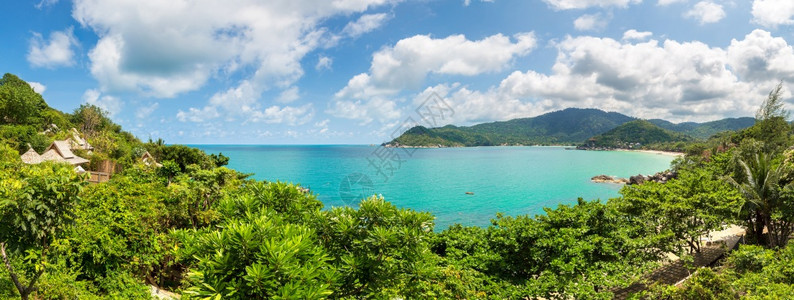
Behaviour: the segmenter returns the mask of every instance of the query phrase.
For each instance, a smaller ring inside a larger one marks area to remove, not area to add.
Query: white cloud
[[[294,101],[300,98],[300,91],[298,87],[297,86],[293,86],[289,88],[282,91],[276,101],[282,103],[289,103]]]
[[[780,37],[773,37],[769,32],[762,30],[754,30],[742,40],[732,40],[730,45],[727,50],[728,59],[737,76],[743,80],[751,80],[755,81],[762,80],[772,81],[779,80],[794,81],[794,50],[791,45],[787,44],[786,40]]]
[[[574,28],[581,31],[600,30],[607,26],[608,20],[600,14],[585,14],[577,18],[574,22]]]
[[[179,121],[183,122],[187,122],[187,121],[199,123],[211,120],[220,117],[220,114],[215,106],[207,106],[200,109],[194,108],[190,108],[186,111],[179,110],[176,116]]]
[[[29,81],[27,82],[36,93],[43,94],[46,89],[46,86],[38,82],[33,82]]]
[[[110,117],[117,115],[121,111],[123,104],[119,98],[107,95],[102,95],[102,93],[95,89],[89,89],[84,92],[83,97],[84,103],[90,104],[98,107],[107,112]]]
[[[82,25],[92,29],[100,38],[89,54],[91,72],[104,91],[136,91],[148,96],[161,97],[173,97],[182,93],[199,89],[211,76],[220,71],[230,73],[239,72],[253,87],[256,95],[271,87],[288,87],[304,74],[300,63],[305,54],[319,47],[328,37],[327,29],[317,27],[319,23],[331,17],[364,12],[373,7],[394,3],[400,0],[346,0],[324,1],[317,0],[271,1],[244,0],[236,1],[200,1],[194,2],[147,0],[139,1],[116,0],[75,0],[72,15]]]
[[[464,6],[469,6],[471,4],[471,0],[464,0]],[[479,0],[482,2],[492,2],[495,0]]]
[[[504,70],[517,57],[528,54],[537,44],[533,33],[520,33],[512,38],[499,34],[476,41],[467,40],[464,35],[454,35],[439,40],[425,35],[418,35],[398,41],[393,47],[384,48],[374,54],[369,73],[361,73],[350,79],[346,87],[336,93],[335,100],[326,112],[338,117],[361,120],[364,125],[376,120],[385,123],[400,117],[400,113],[394,100],[389,98],[405,89],[419,88],[428,74],[455,75],[471,76]]]
[[[676,3],[683,3],[687,1],[688,0],[658,0],[657,5],[662,6],[664,6]]]
[[[362,99],[340,100],[334,101],[332,105],[326,112],[327,113],[340,118],[359,120],[361,125],[365,125],[377,120],[381,123],[385,123],[397,119],[401,116],[401,112],[397,107],[396,102],[383,97],[374,97],[366,100]]]
[[[642,0],[542,0],[545,2],[552,8],[556,10],[581,9],[592,7],[611,7],[609,6],[622,7],[620,8],[626,7],[630,4],[637,4],[642,2]]]
[[[310,103],[299,107],[283,106],[285,107],[272,106],[262,111],[255,112],[250,120],[254,122],[277,123],[291,125],[301,125],[307,123],[312,119],[314,114],[313,105]]]
[[[178,110],[177,119],[182,122],[204,122],[223,117],[225,121],[233,121],[277,123],[282,123],[290,125],[298,125],[306,123],[313,118],[314,110],[312,104],[308,104],[298,107],[286,106],[282,107],[276,106],[271,106],[263,110],[257,100],[259,93],[253,83],[245,81],[239,85],[224,92],[213,95],[208,104],[202,108],[190,108],[186,111]],[[293,92],[297,98],[299,91],[297,87],[292,87],[282,93],[283,98],[277,100],[296,100],[290,98]]]
[[[372,31],[380,27],[387,21],[391,18],[387,13],[379,13],[377,14],[366,14],[361,16],[358,20],[348,23],[343,29],[342,33],[350,37],[355,38]]]
[[[47,7],[52,6],[58,3],[60,1],[58,0],[42,0],[37,4],[33,6],[38,9],[42,9]]]
[[[621,42],[607,38],[585,37],[568,38],[556,44],[559,54],[550,74],[543,74],[530,70],[523,72],[516,71],[503,80],[499,85],[484,92],[468,90],[465,86],[447,93],[455,108],[457,121],[502,120],[520,115],[527,116],[565,107],[593,107],[616,111],[643,118],[663,118],[675,121],[704,121],[730,116],[750,116],[780,78],[789,83],[794,82],[794,49],[782,39],[762,30],[755,30],[742,40],[734,40],[727,49],[712,47],[699,42],[654,41],[635,43]],[[787,91],[785,97],[791,97]],[[503,114],[510,117],[498,117]]]
[[[371,84],[379,88],[389,89],[415,88],[420,86],[427,74],[461,75],[470,76],[504,70],[512,62],[514,58],[528,54],[536,45],[536,40],[533,33],[520,33],[511,38],[500,34],[493,35],[477,41],[468,40],[464,35],[454,35],[441,39],[435,39],[427,35],[418,35],[398,41],[395,46],[382,49],[373,55],[370,71]]]
[[[622,40],[630,40],[641,41],[645,40],[653,35],[653,33],[651,32],[640,32],[634,29],[629,29],[631,30],[625,31]]]
[[[497,85],[479,91],[460,84],[441,84],[426,88],[414,97],[413,106],[417,105],[433,92],[439,95],[455,110],[454,115],[437,126],[450,123],[459,125],[532,116],[566,107],[594,107],[644,118],[661,118],[673,121],[707,121],[721,118],[752,115],[766,95],[782,78],[785,83],[784,98],[789,99],[794,85],[794,48],[783,39],[763,30],[756,30],[739,40],[733,40],[727,48],[712,47],[700,42],[657,41],[635,42],[585,36],[569,38],[554,44],[558,51],[558,56],[548,75],[531,70],[513,72]]]
[[[316,65],[315,64],[315,68],[317,71],[326,70],[331,70],[333,62],[333,59],[329,57],[325,56],[320,56]]]
[[[754,0],[752,6],[753,21],[764,26],[774,28],[780,25],[789,25],[794,24],[794,5],[794,1],[786,0]]]
[[[53,68],[61,66],[70,66],[74,65],[74,52],[72,48],[78,45],[78,41],[73,34],[73,28],[70,27],[62,31],[55,31],[50,34],[49,40],[45,40],[41,34],[34,32],[33,36],[30,40],[30,45],[27,57],[28,62],[34,67],[40,67]]]
[[[159,107],[159,103],[156,102],[148,106],[144,106],[140,107],[136,110],[136,117],[139,119],[143,119],[149,116]]]
[[[715,3],[711,1],[701,1],[694,5],[694,7],[688,11],[684,13],[684,16],[690,18],[698,20],[700,24],[716,23],[723,19],[727,15],[723,9],[722,5]]]

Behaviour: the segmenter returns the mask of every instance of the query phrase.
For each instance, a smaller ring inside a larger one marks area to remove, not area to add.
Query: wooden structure
[[[89,171],[90,178],[89,176],[88,182],[94,184],[101,183],[109,181],[110,177],[110,173]]]

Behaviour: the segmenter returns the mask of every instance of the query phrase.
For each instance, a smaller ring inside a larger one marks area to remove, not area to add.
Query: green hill
[[[586,143],[586,147],[605,148],[637,148],[650,145],[668,143],[685,142],[689,142],[695,139],[687,135],[662,128],[646,120],[635,120],[619,126],[603,134],[592,137]]]
[[[607,132],[629,122],[637,120],[636,118],[613,112],[607,112],[596,109],[569,108],[530,118],[524,118],[465,126],[449,125],[437,128],[428,128],[421,126],[414,127],[388,143],[393,146],[443,147],[514,145],[567,145],[580,144],[590,138]],[[688,122],[676,124],[665,120],[655,119],[647,122],[666,130],[687,135],[697,139],[705,139],[720,132],[740,130],[752,126],[756,120],[749,118],[731,118],[703,123]]]
[[[718,133],[728,131],[737,131],[751,126],[755,123],[755,119],[750,117],[744,117],[740,118],[729,118],[703,123],[687,122],[675,124],[665,120],[657,119],[647,120],[655,125],[665,129],[686,134],[699,139],[706,139]]]
[[[421,126],[413,127],[388,144],[394,145],[423,146],[477,146],[510,145],[559,144],[577,144],[592,136],[603,133],[624,123],[634,120],[634,118],[613,112],[607,112],[596,109],[569,108],[564,110],[548,113],[537,117],[516,119],[505,121],[485,123],[467,127],[448,126],[429,129]]]

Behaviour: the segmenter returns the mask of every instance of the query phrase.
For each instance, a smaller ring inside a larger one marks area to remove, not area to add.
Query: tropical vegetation
[[[720,267],[691,270],[694,275],[681,286],[654,285],[632,297],[652,299],[678,299],[791,298],[794,287],[794,245],[788,244],[794,218],[794,163],[790,125],[786,121],[779,89],[771,93],[752,126],[687,148],[689,155],[675,161],[672,168],[679,176],[669,182],[626,186],[616,199],[586,201],[550,208],[538,216],[496,216],[489,227],[454,225],[448,228],[435,228],[432,214],[397,207],[376,196],[361,200],[356,207],[325,207],[313,194],[291,183],[258,181],[225,167],[229,158],[159,141],[142,142],[113,123],[101,109],[86,104],[70,114],[51,109],[25,82],[8,73],[0,83],[1,130],[0,151],[0,298],[45,299],[151,299],[151,286],[181,294],[184,299],[332,299],[383,298],[498,299],[535,298],[558,299],[608,299],[663,263],[670,253],[685,259],[705,249],[700,237],[732,223],[748,228],[747,244],[730,254]],[[56,163],[22,164],[18,155],[29,146],[65,137],[64,129],[75,127],[95,146],[89,169],[97,162],[110,161],[121,166],[108,182],[91,185],[68,165]],[[143,164],[139,155],[147,151],[163,165]]]

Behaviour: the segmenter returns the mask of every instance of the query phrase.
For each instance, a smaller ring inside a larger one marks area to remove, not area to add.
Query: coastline
[[[685,153],[668,151],[657,150],[629,149],[614,149],[613,151],[633,152],[637,152],[653,154],[669,156],[680,157],[685,155]]]

